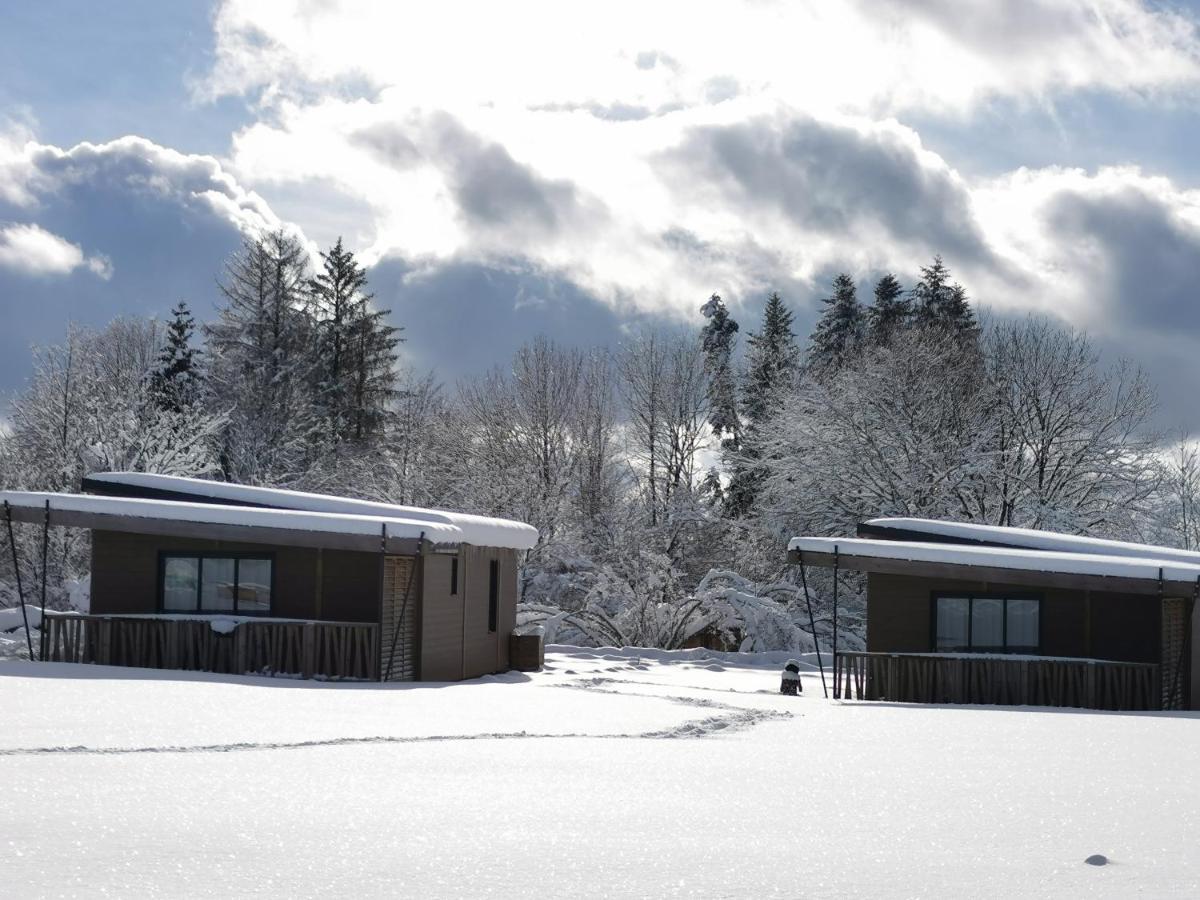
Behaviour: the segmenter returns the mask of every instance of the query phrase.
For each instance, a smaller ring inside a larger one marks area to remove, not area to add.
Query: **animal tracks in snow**
[[[786,711],[748,708],[704,698],[690,697],[676,694],[623,691],[607,686],[630,683],[615,679],[598,677],[582,681],[552,685],[558,688],[649,699],[711,711],[711,715],[664,728],[619,733],[506,731],[435,735],[386,735],[343,737],[290,741],[254,741],[200,744],[97,747],[82,745],[0,748],[0,757],[52,755],[56,754],[110,756],[116,755],[222,753],[280,750],[298,750],[348,746],[435,743],[487,740],[533,740],[610,739],[643,740],[697,739],[743,731],[767,720],[790,718],[792,714]]]

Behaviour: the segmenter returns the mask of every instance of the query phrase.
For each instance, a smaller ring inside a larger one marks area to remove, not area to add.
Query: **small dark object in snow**
[[[1085,863],[1094,866],[1105,866],[1108,862],[1107,857],[1101,854],[1095,854],[1085,859]]]
[[[781,676],[781,682],[780,693],[795,696],[803,692],[799,674],[799,663],[794,660],[789,660],[785,666]]]

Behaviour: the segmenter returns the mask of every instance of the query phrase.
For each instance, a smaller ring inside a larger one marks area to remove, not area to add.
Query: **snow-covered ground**
[[[0,885],[4,896],[718,896],[844,897],[1196,896],[1200,889],[1200,781],[1194,763],[1200,720],[1189,714],[1104,714],[1054,710],[843,703],[823,700],[816,671],[803,675],[803,698],[777,694],[782,657],[553,648],[545,673],[497,677],[457,685],[357,686],[8,661],[0,664]],[[1103,868],[1083,863],[1097,852],[1110,858]]]

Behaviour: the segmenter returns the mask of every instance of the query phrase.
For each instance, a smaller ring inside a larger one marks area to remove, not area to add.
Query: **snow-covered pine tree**
[[[748,337],[747,367],[742,380],[742,411],[746,420],[741,449],[731,463],[730,483],[726,495],[726,512],[734,517],[744,516],[752,509],[762,475],[760,462],[764,435],[769,432],[769,423],[782,407],[786,395],[795,385],[800,366],[800,352],[792,329],[793,315],[784,304],[778,293],[772,293],[765,306],[761,330]]]
[[[743,383],[742,411],[749,423],[760,424],[770,419],[781,403],[783,394],[793,385],[800,363],[800,353],[792,328],[794,315],[784,304],[778,293],[772,293],[765,306],[761,330],[748,337],[747,367]]]
[[[970,343],[977,342],[979,335],[979,328],[963,287],[951,281],[951,276],[940,255],[936,255],[931,265],[921,269],[921,277],[912,290],[913,313],[918,327],[943,329],[959,335]]]
[[[199,400],[201,380],[197,349],[191,343],[195,328],[194,319],[185,301],[180,301],[172,311],[172,318],[167,327],[166,341],[160,352],[157,364],[151,376],[152,397],[162,409],[177,413],[191,406]]]
[[[980,334],[980,329],[966,293],[962,285],[955,283],[951,288],[949,296],[943,307],[943,320],[950,329],[972,344],[978,341]]]
[[[358,308],[351,332],[350,357],[350,437],[360,445],[381,437],[385,430],[391,402],[397,395],[397,380],[395,365],[398,359],[397,346],[404,340],[400,335],[402,327],[389,325],[386,320],[391,310],[374,310],[367,302]]]
[[[738,323],[731,318],[720,296],[714,292],[700,310],[707,320],[701,331],[706,370],[709,379],[710,425],[715,436],[720,439],[724,448],[737,451],[740,443],[741,424],[737,406],[737,391],[731,359],[736,334],[739,329]]]
[[[867,311],[868,338],[871,343],[878,346],[888,346],[898,332],[910,324],[912,313],[912,303],[904,296],[901,283],[890,273],[883,276],[876,285],[874,291],[874,303]]]
[[[256,238],[249,238],[226,264],[225,278],[218,284],[225,301],[217,321],[205,326],[208,342],[207,390],[212,407],[230,414],[222,436],[221,467],[226,479],[253,484],[285,484],[300,479],[318,453],[320,405],[314,389],[320,364],[311,319],[304,309],[309,278],[308,255],[297,239],[281,230]]]
[[[395,349],[401,340],[398,328],[387,324],[384,320],[389,311],[372,309],[373,295],[366,291],[367,273],[339,238],[331,249],[322,253],[322,271],[308,282],[309,299],[320,338],[321,357],[318,378],[318,401],[330,444],[335,445],[343,441],[363,442],[381,431],[388,403],[396,394]]]
[[[821,300],[825,307],[813,330],[808,353],[808,365],[813,372],[826,375],[839,370],[858,349],[862,342],[865,330],[865,313],[857,298],[856,287],[850,275],[841,272],[834,280],[832,296]]]

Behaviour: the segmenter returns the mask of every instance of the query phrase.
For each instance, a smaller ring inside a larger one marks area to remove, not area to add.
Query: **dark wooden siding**
[[[476,677],[483,674],[507,670],[509,662],[508,639],[515,625],[516,594],[517,590],[516,553],[510,550],[465,546],[463,550],[464,570],[466,575],[465,644],[465,677]],[[493,559],[499,561],[499,599],[496,631],[491,633],[488,628],[489,580],[490,563]]]
[[[462,578],[457,595],[450,595],[452,565],[458,556],[431,552],[425,556],[422,596],[422,625],[421,680],[454,681],[463,677],[463,614],[465,593],[462,589]]]
[[[271,615],[278,617],[339,621],[378,622],[378,558],[376,554],[156,536],[95,530],[92,536],[91,612],[95,614],[156,613],[158,606],[158,560],[160,552],[266,552],[274,555],[274,593]]]
[[[1037,594],[1042,598],[1040,633],[1041,654],[1050,656],[1083,657],[1134,662],[1159,662],[1160,650],[1161,609],[1157,596],[1126,596],[1108,593],[1035,588],[994,583],[932,579],[909,576],[872,573],[868,576],[867,650],[871,652],[930,652],[932,648],[932,595],[936,592],[959,592]]]
[[[510,636],[515,628],[516,612],[518,597],[518,570],[517,551],[509,549],[495,551],[500,561],[500,598],[498,636],[498,671],[507,671],[510,667]]]
[[[319,619],[361,622],[379,621],[379,593],[380,559],[378,554],[329,549],[319,551],[321,558],[321,606]]]

